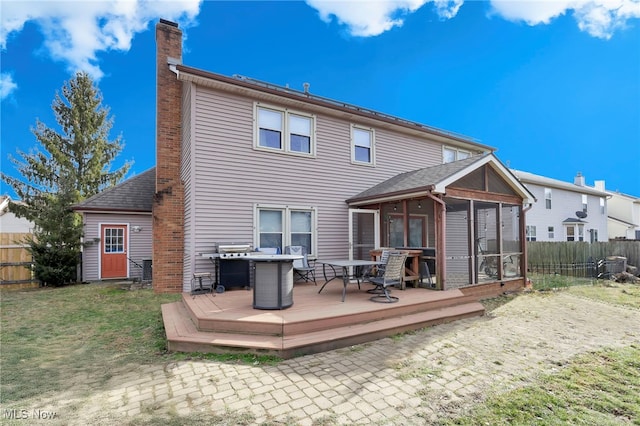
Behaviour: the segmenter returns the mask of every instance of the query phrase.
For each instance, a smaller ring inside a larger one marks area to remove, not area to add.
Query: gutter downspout
[[[445,290],[446,280],[446,264],[445,260],[446,246],[445,229],[446,231],[446,203],[441,198],[434,196],[430,191],[425,195],[430,199],[436,202],[434,207],[437,220],[436,253],[436,285],[440,290]]]
[[[177,69],[177,65],[180,65],[181,63],[182,62],[178,59],[170,57],[168,57],[167,60],[168,66],[169,64],[169,69],[179,77],[179,72]]]

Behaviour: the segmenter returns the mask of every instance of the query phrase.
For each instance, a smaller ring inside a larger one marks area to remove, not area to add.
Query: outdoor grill
[[[215,246],[218,259],[219,284],[226,289],[235,287],[246,288],[251,288],[250,269],[250,262],[246,261],[238,261],[250,255],[253,252],[251,243],[219,243]]]
[[[220,243],[216,245],[216,250],[218,254],[220,259],[229,259],[246,257],[253,252],[252,245],[249,243]]]

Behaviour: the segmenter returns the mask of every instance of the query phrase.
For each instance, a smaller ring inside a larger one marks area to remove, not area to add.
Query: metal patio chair
[[[315,285],[317,285],[315,277],[315,267],[311,266],[308,259],[308,254],[305,246],[285,246],[285,254],[298,255],[304,256],[302,259],[295,259],[293,262],[294,273],[294,277],[297,276],[301,280],[308,282],[309,280],[313,281]]]
[[[379,278],[383,277],[388,260],[391,253],[400,253],[400,252],[387,249],[383,249],[380,255],[379,264],[375,266],[368,269],[365,273],[363,277],[363,281],[371,281],[371,278]],[[381,291],[377,285],[372,289],[367,290],[368,293],[379,294]]]
[[[370,300],[383,303],[393,303],[399,301],[398,297],[390,296],[388,287],[402,284],[404,277],[405,264],[407,257],[407,253],[391,253],[385,267],[385,271],[382,277],[371,277],[370,282],[376,285],[376,289],[372,289],[372,292],[379,293],[371,297]]]

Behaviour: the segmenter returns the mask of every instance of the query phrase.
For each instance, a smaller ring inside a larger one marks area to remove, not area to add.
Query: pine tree
[[[71,210],[71,206],[121,181],[132,165],[128,162],[115,171],[110,171],[111,164],[123,149],[124,145],[120,136],[110,142],[108,135],[114,121],[109,116],[109,109],[102,105],[102,96],[87,73],[79,72],[62,87],[62,95],[56,93],[52,107],[56,120],[60,127],[61,133],[49,128],[38,119],[32,131],[42,149],[34,149],[28,153],[18,150],[19,158],[9,157],[23,179],[19,179],[1,172],[1,178],[12,187],[18,197],[24,204],[12,204],[12,210],[17,215],[31,220],[35,226],[33,237],[27,241],[34,258],[36,278],[46,285],[64,285],[74,280],[81,246],[82,226],[80,217]]]

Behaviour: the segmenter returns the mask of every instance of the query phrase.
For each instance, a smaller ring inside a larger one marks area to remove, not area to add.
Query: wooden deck
[[[193,295],[183,293],[182,301],[161,305],[169,350],[185,352],[207,352],[222,353],[245,352],[276,355],[285,358],[325,351],[370,341],[398,333],[471,316],[478,316],[484,314],[484,307],[472,296],[466,296],[458,290],[439,291],[419,288],[394,289],[393,294],[399,297],[399,302],[390,304],[372,302],[365,290],[373,287],[369,284],[363,284],[360,291],[355,283],[348,287],[345,303],[341,302],[342,284],[338,282],[330,283],[319,295],[320,281],[317,286],[307,283],[296,284],[293,291],[293,305],[285,310],[261,310],[252,308],[253,290],[235,289],[221,293]]]

